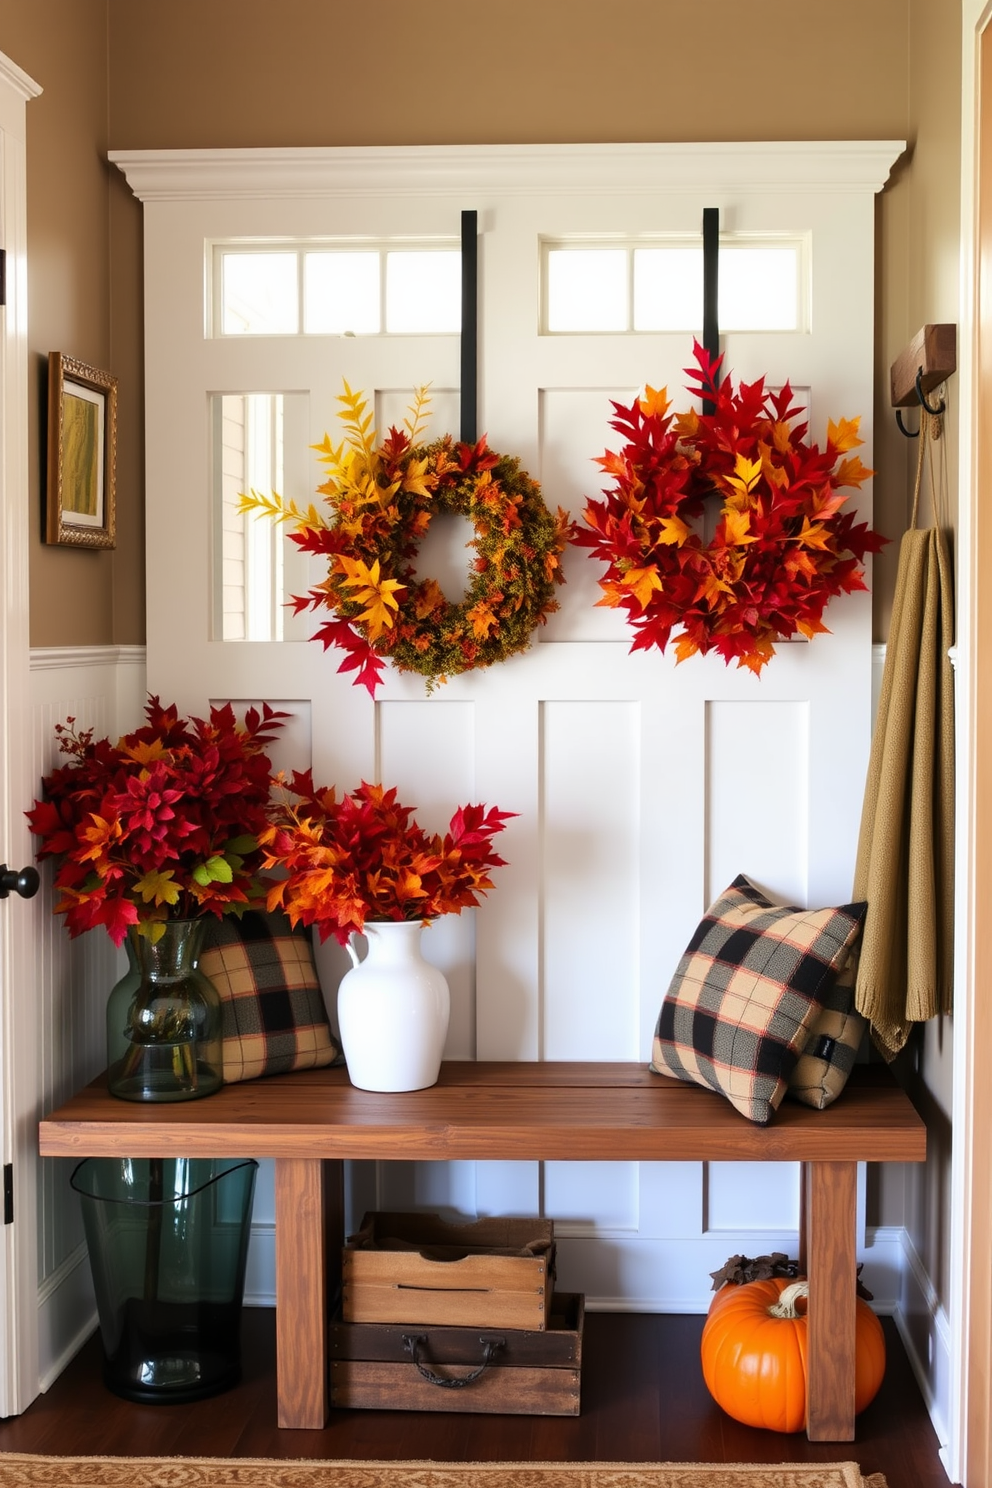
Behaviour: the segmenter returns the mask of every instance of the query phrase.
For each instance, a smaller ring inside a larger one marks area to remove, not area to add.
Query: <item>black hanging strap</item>
[[[719,284],[719,208],[704,208],[703,216],[703,344],[710,357],[715,359],[719,354],[718,290]],[[711,400],[703,400],[703,413],[710,414],[715,410]]]
[[[477,440],[478,325],[478,260],[477,211],[467,210],[461,212],[462,307],[460,355],[460,438],[464,443],[475,444]]]

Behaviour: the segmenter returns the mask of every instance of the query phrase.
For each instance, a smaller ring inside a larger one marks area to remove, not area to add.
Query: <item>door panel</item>
[[[690,406],[683,384],[692,338],[683,334],[541,335],[541,243],[548,238],[640,241],[700,233],[703,206],[718,205],[728,235],[785,234],[808,241],[808,331],[727,334],[724,359],[735,380],[791,381],[811,409],[812,437],[822,444],[828,419],[859,415],[870,465],[873,380],[873,199],[899,149],[896,145],[516,150],[321,152],[293,168],[314,173],[307,190],[279,184],[262,151],[219,162],[130,155],[117,157],[146,206],[146,342],[148,349],[148,674],[151,689],[195,711],[208,699],[265,697],[311,721],[293,763],[346,790],[365,778],[394,784],[432,828],[471,798],[518,813],[499,842],[508,863],[481,909],[428,933],[427,951],[448,973],[455,1002],[447,1054],[483,1058],[649,1058],[654,1021],[668,981],[705,905],[740,871],[789,902],[845,902],[850,892],[870,727],[870,597],[837,600],[826,616],[832,632],[809,644],[783,644],[760,680],[708,658],[629,654],[630,637],[618,615],[598,607],[597,565],[580,549],[568,552],[562,606],[523,658],[454,679],[427,695],[422,680],[388,671],[376,702],[337,672],[338,658],[307,642],[219,643],[210,639],[209,395],[271,389],[308,395],[311,443],[341,437],[335,414],[343,379],[367,395],[381,422],[395,422],[411,389],[428,381],[438,390],[436,434],[453,427],[459,349],[456,336],[204,338],[204,244],[225,239],[449,236],[463,206],[478,210],[480,227],[480,430],[543,482],[547,500],[577,515],[602,484],[594,457],[613,445],[611,398],[629,401],[641,385],[667,386],[676,408]],[[796,1173],[771,1170],[743,1191],[720,1176],[620,1167],[610,1173],[515,1164],[381,1173],[377,1199],[483,1211],[560,1212],[565,1282],[604,1304],[698,1306],[737,1226],[750,1235],[756,1214],[767,1219],[757,1250],[794,1245]],[[330,1003],[342,965],[326,948],[322,959]],[[230,170],[239,190],[218,191],[219,172]],[[850,504],[870,516],[867,487]]]

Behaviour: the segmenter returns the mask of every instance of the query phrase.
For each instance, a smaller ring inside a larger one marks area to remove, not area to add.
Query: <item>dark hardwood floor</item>
[[[93,1455],[225,1456],[441,1460],[759,1461],[856,1460],[864,1473],[884,1472],[889,1488],[948,1488],[932,1426],[894,1325],[884,1319],[888,1351],[886,1378],[874,1403],[858,1419],[854,1443],[810,1444],[803,1434],[789,1436],[741,1427],[721,1411],[706,1391],[698,1359],[702,1317],[616,1314],[587,1314],[583,1356],[582,1411],[578,1418],[354,1411],[333,1411],[326,1430],[280,1431],[276,1424],[273,1311],[246,1308],[242,1328],[244,1377],[238,1388],[193,1405],[143,1406],[119,1400],[102,1385],[99,1337],[93,1336],[48,1392],[19,1417],[0,1421],[0,1451]]]

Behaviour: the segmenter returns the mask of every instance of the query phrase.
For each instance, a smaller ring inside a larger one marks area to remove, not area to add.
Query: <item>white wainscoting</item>
[[[640,1164],[583,1164],[580,1182],[560,1164],[543,1165],[543,1206],[557,1218],[560,1284],[567,1289],[581,1283],[590,1309],[697,1313],[709,1306],[709,1274],[735,1252],[753,1255],[778,1250],[795,1253],[799,1193],[796,1178],[765,1189],[760,1164]],[[40,1103],[48,1110],[99,1071],[105,1059],[103,1016],[107,993],[122,962],[106,937],[70,942],[60,921],[47,913],[38,919],[48,1037],[44,1052]],[[72,715],[79,725],[113,736],[139,724],[145,696],[144,651],[140,648],[65,648],[31,653],[33,733],[38,779],[56,763],[54,725]],[[67,1185],[71,1162],[47,1160],[39,1165],[39,1316],[41,1389],[47,1388],[96,1324],[93,1297],[75,1197]],[[858,1254],[878,1312],[894,1314],[941,1441],[948,1421],[949,1342],[947,1315],[903,1227],[863,1229]],[[400,1207],[442,1204],[493,1212],[531,1193],[537,1208],[534,1164],[450,1164],[442,1182],[432,1165],[390,1164],[388,1181],[368,1164],[349,1165],[347,1223],[355,1227],[365,1207],[384,1202]],[[274,1216],[272,1163],[260,1164],[245,1296],[247,1305],[274,1306]],[[555,702],[545,722],[547,788],[581,798],[583,786],[569,775],[567,740],[583,727],[572,703]],[[472,987],[455,988],[454,1053],[468,1054],[473,1044]],[[545,991],[551,1009],[566,995],[568,940],[548,962],[556,969]],[[627,703],[617,703],[609,734],[611,752],[623,751],[630,734]],[[769,726],[801,731],[806,725],[801,708],[783,703]],[[573,1197],[590,1186],[597,1192],[596,1223],[589,1224]],[[445,734],[472,726],[469,711],[445,708]],[[547,1057],[569,1058],[563,1032],[568,1018],[554,1016],[555,1042]],[[393,737],[385,704],[382,730],[383,765],[392,766]],[[604,864],[604,893],[624,875],[623,862]],[[422,723],[436,749],[437,712],[424,705]],[[567,853],[547,879],[567,892]],[[461,964],[467,959],[458,947],[439,948],[438,960]],[[884,663],[884,647],[872,648],[874,692]],[[404,704],[403,729],[408,739],[416,705]],[[471,936],[471,916],[450,933]],[[649,1249],[637,1241],[647,1234],[658,1238]],[[631,1057],[625,1041],[612,1057]],[[712,705],[719,708],[747,708],[737,702]],[[464,754],[453,747],[452,768]],[[716,864],[714,882],[727,870]],[[722,810],[716,794],[710,811]],[[751,733],[760,720],[747,719]]]
[[[94,933],[71,942],[60,919],[50,912],[53,901],[50,865],[42,865],[42,887],[34,904],[43,1002],[37,1023],[42,1035],[38,1098],[40,1109],[51,1110],[104,1068],[106,1047],[104,1016],[108,992],[126,963],[107,936]],[[72,716],[78,727],[113,737],[140,725],[145,697],[145,654],[141,647],[35,648],[30,657],[33,756],[39,791],[41,779],[60,760],[54,727]],[[68,1184],[73,1165],[69,1159],[48,1159],[38,1164],[39,1385],[45,1390],[95,1326],[95,1308],[77,1201]]]

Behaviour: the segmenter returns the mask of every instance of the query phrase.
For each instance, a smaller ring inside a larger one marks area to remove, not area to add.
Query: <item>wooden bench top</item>
[[[883,1065],[857,1066],[841,1098],[822,1112],[786,1099],[767,1127],[751,1124],[717,1094],[656,1074],[642,1063],[547,1062],[445,1062],[436,1086],[404,1094],[369,1093],[352,1087],[343,1066],[232,1084],[206,1099],[164,1105],[131,1103],[109,1096],[102,1076],[40,1122],[40,1151],[42,1156],[226,1156],[430,1160],[574,1160],[914,1162],[926,1159],[926,1130],[910,1099]]]

